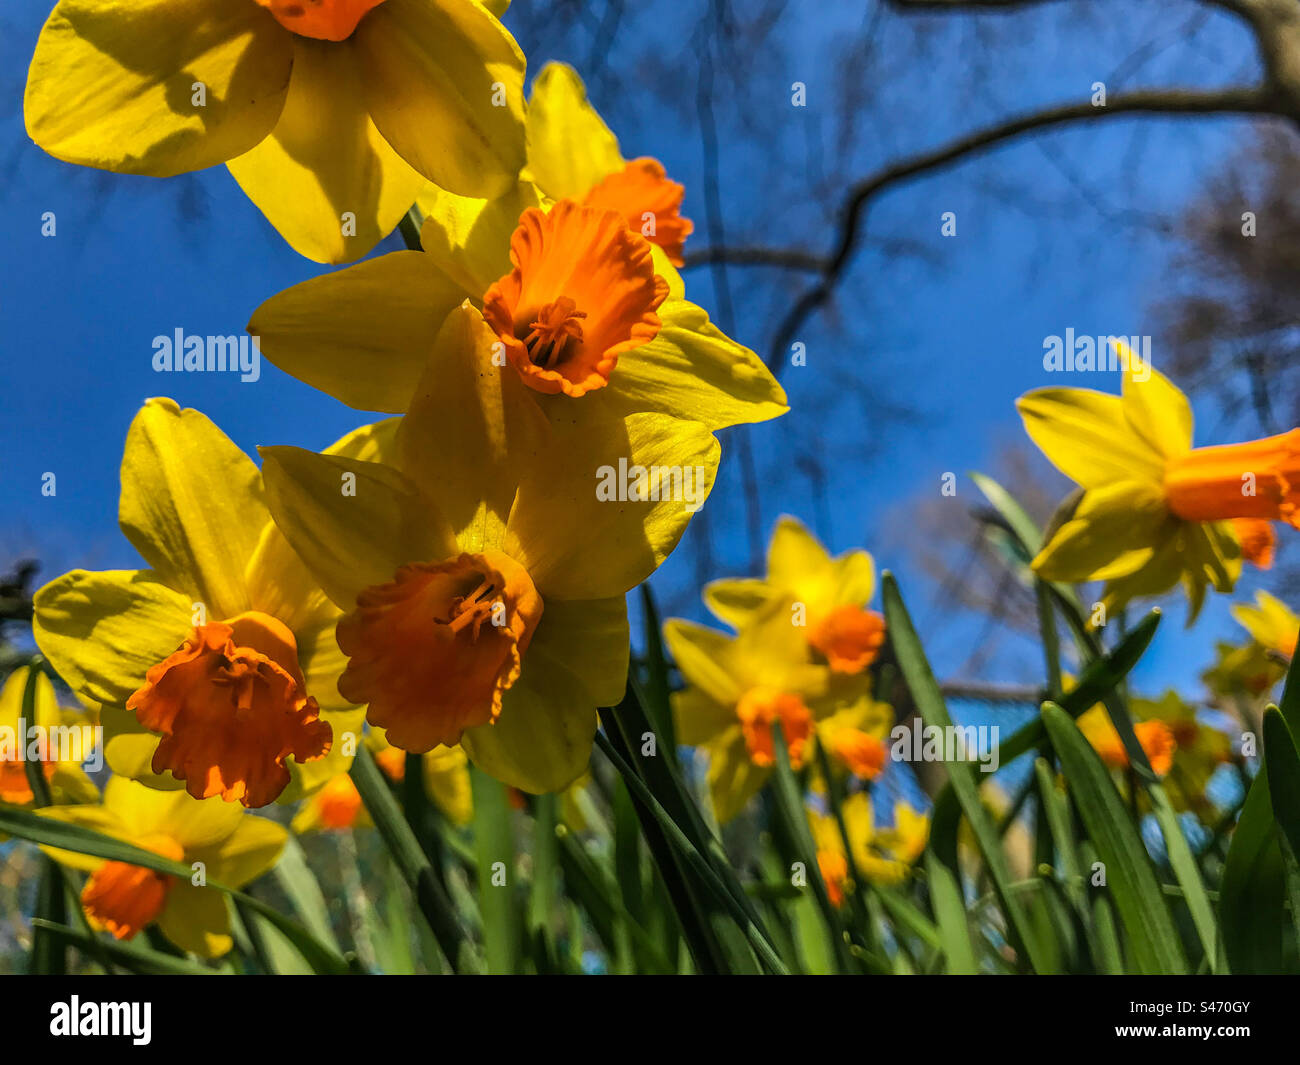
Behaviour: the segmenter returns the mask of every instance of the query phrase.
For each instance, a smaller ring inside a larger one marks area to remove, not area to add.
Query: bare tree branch
[[[1094,106],[1090,101],[1044,109],[964,136],[937,149],[891,164],[853,186],[842,207],[839,239],[820,280],[800,297],[777,330],[768,358],[768,366],[778,377],[783,367],[785,352],[809,317],[830,299],[858,244],[867,207],[882,192],[980,155],[1029,133],[1077,122],[1086,124],[1119,115],[1158,114],[1174,116],[1217,114],[1278,114],[1279,107],[1274,93],[1264,88],[1233,88],[1209,91],[1179,90],[1137,91],[1108,101],[1105,106]]]

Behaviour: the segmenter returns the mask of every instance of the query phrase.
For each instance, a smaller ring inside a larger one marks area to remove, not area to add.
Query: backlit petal
[[[566,64],[551,62],[534,79],[526,117],[526,133],[529,176],[553,199],[581,199],[606,176],[622,169],[624,164],[617,139],[588,100],[585,86],[576,71]]]
[[[1125,416],[1123,402],[1120,397],[1077,388],[1050,388],[1033,391],[1017,400],[1016,405],[1029,436],[1060,471],[1084,488],[1097,488],[1119,480],[1143,480],[1159,483],[1163,476],[1164,466],[1162,454],[1134,432]]]

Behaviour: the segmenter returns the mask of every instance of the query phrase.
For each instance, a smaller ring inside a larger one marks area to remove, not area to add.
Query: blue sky
[[[886,196],[872,212],[871,226],[906,236],[929,257],[897,259],[870,249],[859,257],[836,313],[806,330],[810,365],[786,375],[794,410],[782,422],[748,429],[759,457],[763,529],[786,511],[814,521],[808,482],[791,472],[789,456],[810,449],[827,460],[830,521],[819,529],[834,550],[906,541],[907,501],[936,494],[942,472],[981,468],[1021,432],[1011,403],[1025,390],[1050,383],[1116,389],[1114,380],[1056,380],[1042,370],[1043,338],[1070,329],[1095,335],[1148,333],[1145,310],[1170,268],[1163,242],[1078,192],[1080,183],[1114,204],[1163,211],[1189,199],[1244,130],[1243,122],[1124,120],[1028,142]],[[161,377],[151,369],[152,338],[179,328],[197,335],[239,333],[263,299],[321,271],[284,244],[221,168],[164,181],[100,174],[49,159],[26,140],[20,111],[23,74],[45,10],[39,0],[0,15],[0,304],[6,375],[0,433],[0,562],[29,555],[42,559],[44,579],[70,567],[130,567],[139,562],[116,528],[117,471],[125,429],[144,398],[162,393],[208,414],[243,448],[279,442],[321,448],[360,423],[357,414],[264,364],[259,383],[206,374]],[[784,52],[756,65],[759,93],[770,93],[748,130],[719,106],[720,180],[724,217],[731,232],[753,232],[752,219],[773,213],[763,198],[772,169],[806,171],[811,182],[833,162],[865,172],[885,158],[933,144],[1009,112],[1086,95],[1093,80],[1128,76],[1117,34],[1136,29],[1127,50],[1158,34],[1158,26],[1095,27],[1100,43],[1090,51],[1046,12],[1029,15],[1003,39],[1018,59],[980,64],[960,50],[973,47],[969,19],[939,31],[929,54],[879,86],[874,126],[857,134],[847,158],[835,154],[831,101],[847,89],[825,56],[838,37],[858,28],[865,5],[790,4],[779,35]],[[653,154],[688,186],[687,210],[697,221],[696,247],[709,243],[702,198],[703,157],[692,107],[664,107],[637,87],[644,68],[631,60],[656,40],[683,71],[683,101],[695,92],[694,57],[687,44],[702,14],[697,0],[681,0],[621,26],[604,50],[582,45],[585,26],[522,42],[535,73],[549,57],[568,60],[606,94],[595,98],[631,154]],[[1216,15],[1186,53],[1167,41],[1131,77],[1140,84],[1210,84],[1250,74],[1250,51],[1238,29]],[[1182,637],[1178,609],[1138,673],[1147,688],[1189,681],[1208,659],[1213,637],[1234,631],[1224,603],[1213,603],[1194,632]],[[774,319],[771,288],[758,293],[743,270],[732,270],[737,338],[764,353]],[[738,493],[730,492],[715,507],[716,577],[743,570],[748,554]],[[871,396],[913,409],[911,421],[876,425],[825,375],[859,371]],[[786,228],[771,241],[823,250],[831,237],[815,211],[795,201],[783,206]],[[934,614],[933,590],[902,556],[877,554],[880,565],[897,569],[921,623]],[[941,676],[959,668],[978,633],[958,625],[929,648]],[[685,548],[653,580],[662,595],[682,600],[695,576]],[[716,314],[718,305],[707,269],[687,273],[688,294]],[[1202,442],[1217,442],[1215,411],[1197,406]],[[788,106],[793,81],[808,85],[808,109]],[[940,236],[940,214],[957,212],[957,237]],[[41,237],[41,216],[57,215],[57,237]],[[46,471],[58,476],[56,497],[39,492]],[[1034,190],[1031,198],[1000,192],[1007,183]],[[958,503],[972,501],[974,488],[962,480]],[[731,83],[719,76],[720,101]]]

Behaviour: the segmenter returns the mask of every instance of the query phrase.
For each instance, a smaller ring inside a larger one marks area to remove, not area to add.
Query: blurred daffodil
[[[677,736],[682,745],[702,747],[708,757],[708,781],[717,820],[724,823],[735,817],[766,782],[775,763],[774,725],[779,723],[792,766],[798,769],[812,757],[817,720],[836,709],[827,699],[832,686],[829,668],[812,662],[783,602],[761,612],[736,637],[681,619],[670,619],[664,626],[665,642],[687,685],[672,697]]]
[[[1288,663],[1294,656],[1300,629],[1300,617],[1278,598],[1265,591],[1256,591],[1256,605],[1237,604],[1232,607],[1232,615],[1247,631],[1255,642]]]
[[[883,772],[889,759],[888,735],[894,722],[894,710],[887,704],[875,701],[865,692],[852,704],[835,712],[817,724],[818,742],[824,746],[831,760],[832,767],[841,766],[857,778],[868,782],[877,779]]]
[[[54,803],[83,803],[97,800],[99,791],[81,766],[91,757],[96,745],[96,722],[95,715],[60,707],[50,678],[43,672],[37,673],[34,712],[30,721],[23,717],[24,695],[32,669],[23,665],[9,674],[0,690],[0,801],[16,805],[33,803],[34,797],[27,775],[27,761],[35,756]]]
[[[1192,449],[1193,414],[1185,395],[1159,373],[1146,367],[1150,374],[1125,373],[1121,397],[1073,387],[1042,389],[1023,396],[1016,404],[1030,436],[1049,459],[1082,489],[1032,565],[1040,577],[1063,581],[1106,580],[1105,601],[1115,607],[1135,597],[1161,594],[1182,580],[1194,618],[1209,587],[1231,592],[1240,571],[1244,539],[1248,560],[1263,565],[1271,559],[1271,541],[1260,535],[1260,522],[1298,522],[1295,506],[1300,484],[1300,430],[1256,442]]]
[[[856,792],[841,802],[841,811],[853,861],[861,875],[870,882],[888,886],[902,882],[924,850],[929,836],[929,818],[902,801],[894,803],[892,826],[877,826],[871,800],[866,792]],[[816,848],[819,870],[833,904],[839,907],[851,882],[849,862],[839,826],[833,815],[809,809],[808,816]]]
[[[80,899],[92,926],[127,940],[154,923],[175,946],[209,959],[228,952],[232,944],[226,899],[206,882],[212,881],[238,889],[273,868],[288,836],[284,827],[214,798],[199,802],[183,792],[160,792],[121,777],[110,778],[101,803],[54,807],[40,811],[43,817],[89,828],[192,867],[193,876],[186,880],[130,864],[52,848],[42,848],[62,864],[90,874]]]
[[[533,793],[558,790],[582,773],[588,762],[598,706],[615,705],[623,696],[629,656],[625,593],[650,575],[676,544],[692,514],[692,504],[663,495],[604,501],[594,489],[598,469],[621,463],[698,470],[701,503],[718,465],[718,444],[705,426],[654,413],[587,419],[581,426],[552,424],[539,408],[538,396],[513,369],[494,360],[496,339],[478,312],[467,304],[452,314],[426,356],[427,371],[398,430],[394,466],[280,447],[263,450],[268,502],[277,523],[331,599],[345,612],[336,636],[348,663],[338,683],[345,698],[368,705],[368,719],[394,746],[417,754],[460,742],[474,764],[507,783]]]
[[[227,163],[237,182],[293,247],[319,262],[343,262],[361,257],[394,228],[429,180],[464,195],[493,195],[514,184],[525,159],[522,51],[486,6],[469,0],[70,0],[59,0],[40,35],[28,75],[24,109],[28,134],[41,148],[64,161],[120,172],[167,176]]]
[[[1294,654],[1300,627],[1300,617],[1280,600],[1265,591],[1257,591],[1255,605],[1237,604],[1232,607],[1232,615],[1247,631],[1251,638],[1245,645],[1221,641],[1216,644],[1216,663],[1201,676],[1213,693],[1233,699],[1243,697],[1254,700],[1271,690],[1283,677]]]
[[[858,674],[873,662],[886,637],[883,617],[865,608],[874,593],[875,574],[873,560],[866,551],[850,551],[833,560],[817,539],[796,519],[785,515],[777,522],[768,550],[766,578],[716,580],[704,588],[705,603],[716,616],[739,630],[777,599],[792,600],[807,643],[820,661],[824,661],[837,673]]]
[[[336,680],[343,666],[332,636],[338,611],[319,590],[270,519],[257,466],[203,415],[165,398],[146,402],[128,431],[121,472],[120,526],[151,568],[104,572],[72,571],[47,584],[34,595],[34,636],[43,653],[79,697],[102,704],[110,767],[160,788],[184,786],[195,799],[214,795],[249,806],[262,806],[284,793],[294,771],[300,779],[286,800],[327,780],[341,766],[329,758],[333,729],[359,732],[362,714],[337,694]],[[368,428],[340,442],[342,451],[364,450],[373,436]]]
[[[1104,764],[1113,769],[1123,769],[1129,766],[1129,757],[1105,707],[1099,705],[1093,707],[1078,717],[1077,724],[1080,730],[1099,756]],[[1174,733],[1166,722],[1159,720],[1139,720],[1134,722],[1134,733],[1155,773],[1162,776],[1168,773],[1173,764],[1177,743]]]
[[[1156,723],[1166,726],[1173,740],[1173,757],[1164,782],[1174,808],[1181,811],[1186,810],[1201,814],[1212,809],[1213,804],[1205,792],[1210,779],[1218,769],[1232,758],[1232,742],[1227,734],[1203,720],[1196,707],[1188,703],[1173,689],[1157,700],[1137,698],[1130,700],[1132,712],[1137,720],[1135,730],[1141,739],[1143,726],[1150,728]]]

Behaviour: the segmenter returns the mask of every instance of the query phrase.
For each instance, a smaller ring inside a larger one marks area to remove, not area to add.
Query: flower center
[[[772,727],[775,722],[780,723],[792,766],[798,768],[802,766],[806,747],[814,729],[811,713],[798,695],[761,688],[754,688],[744,694],[737,705],[736,712],[741,722],[743,735],[753,763],[761,767],[771,766],[775,759]]]
[[[291,779],[284,761],[291,756],[300,763],[323,757],[331,748],[332,728],[320,719],[317,701],[306,694],[294,635],[278,620],[261,612],[247,612],[227,621],[200,625],[176,652],[148,671],[145,684],[126,701],[144,727],[163,736],[151,762],[154,772],[170,771],[195,799],[216,795],[252,808],[274,801]]]
[[[685,186],[669,179],[663,166],[653,158],[643,157],[627,163],[624,168],[609,175],[589,190],[582,202],[587,206],[618,211],[623,216],[628,227],[662,248],[673,265],[680,267],[684,265],[683,253],[685,240],[694,230],[693,222],[679,214],[685,193]]]
[[[884,743],[875,736],[855,728],[843,728],[837,732],[831,744],[832,752],[856,776],[865,780],[872,780],[879,776],[884,769],[887,753]]]
[[[1210,521],[1239,518],[1253,518],[1285,521],[1300,528],[1300,428],[1287,433],[1247,443],[1194,449],[1169,463],[1164,475],[1164,490],[1170,511],[1180,518],[1190,521]]]
[[[276,20],[287,29],[301,36],[337,42],[344,40],[352,34],[363,17],[385,0],[256,0],[260,5],[268,9]]]
[[[885,639],[884,619],[878,614],[854,605],[842,605],[834,608],[809,626],[807,637],[808,643],[825,658],[833,671],[841,673],[858,673],[867,667],[875,658]]]
[[[88,880],[82,892],[81,900],[88,918],[94,927],[107,930],[117,939],[129,939],[158,917],[165,905],[173,878],[159,872],[123,862],[107,861],[98,867]],[[131,841],[141,848],[179,862],[185,857],[180,845],[167,836],[155,835]]]
[[[623,216],[616,211],[592,208],[564,199],[547,212],[534,208],[525,209],[511,241],[512,272],[495,282],[485,294],[483,314],[504,345],[508,359],[529,387],[544,393],[578,397],[607,384],[620,355],[652,340],[662,327],[656,311],[668,294],[667,281],[655,274],[649,241],[629,229]]]
[[[539,311],[537,320],[531,323],[529,334],[523,339],[533,364],[547,370],[559,360],[567,343],[571,339],[582,342],[583,334],[580,319],[586,319],[586,313],[577,310],[576,303],[567,297],[563,296]]]
[[[392,583],[367,588],[358,597],[356,610],[338,622],[337,641],[350,663],[338,682],[341,695],[357,704],[369,704],[368,722],[387,731],[388,742],[397,749],[419,753],[458,742],[463,730],[494,722],[500,712],[502,695],[518,678],[524,653],[543,611],[543,604],[526,570],[502,552],[489,551],[440,562],[407,564],[398,570]]]

